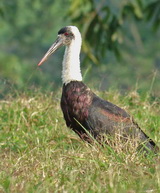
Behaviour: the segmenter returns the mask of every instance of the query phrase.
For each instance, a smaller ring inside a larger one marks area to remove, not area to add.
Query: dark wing
[[[133,124],[129,114],[125,111],[117,106],[109,102],[102,99],[95,95],[93,98],[92,103],[89,108],[88,119],[86,120],[89,127],[95,132],[97,132],[109,134],[113,134],[117,131],[115,130],[120,130],[120,128],[118,128],[118,126],[124,128],[124,126],[129,124],[129,125]]]
[[[93,99],[92,103],[89,108],[89,115],[87,121],[86,119],[85,127],[89,129],[94,137],[97,138],[103,133],[107,134],[112,135],[112,136],[116,134],[127,137],[127,136],[134,137],[138,137],[141,142],[147,141],[146,146],[151,149],[155,146],[155,143],[150,139],[148,137],[139,127],[133,120],[131,116],[124,110],[115,105],[96,96],[94,96]]]

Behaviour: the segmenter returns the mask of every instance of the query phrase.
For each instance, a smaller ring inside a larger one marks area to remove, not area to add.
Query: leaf
[[[4,12],[2,8],[0,8],[0,15],[3,19],[4,17]]]
[[[149,4],[145,9],[146,15],[146,19],[152,23],[153,27],[153,28],[155,31],[159,28],[160,24],[160,1],[158,0],[154,2]]]
[[[146,2],[139,0],[126,1],[122,3],[114,1],[101,2],[91,0],[89,1],[85,0],[81,1],[79,0],[76,2],[73,0],[71,0],[71,10],[70,15],[71,19],[75,25],[79,26],[82,33],[83,41],[85,38],[85,44],[88,45],[82,48],[85,53],[94,63],[100,63],[99,60],[102,60],[106,56],[107,50],[111,50],[115,54],[117,58],[120,58],[119,44],[123,42],[123,25],[125,25],[125,21],[128,22],[132,19],[139,21],[144,20],[145,16],[153,20],[153,26],[156,30],[158,28],[160,19],[160,14],[159,1],[154,2],[149,4],[147,3],[148,8],[145,10],[144,6]]]

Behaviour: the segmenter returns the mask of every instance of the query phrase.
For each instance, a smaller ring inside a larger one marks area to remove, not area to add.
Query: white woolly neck
[[[80,67],[80,58],[81,42],[82,42],[80,33],[77,28],[76,28],[74,32],[74,38],[70,44],[66,46],[65,52],[63,60],[62,77],[62,82],[65,84],[67,84],[72,81],[82,81],[82,77]]]

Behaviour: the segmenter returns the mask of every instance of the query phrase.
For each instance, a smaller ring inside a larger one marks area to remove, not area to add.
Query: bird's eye
[[[65,31],[64,35],[67,36],[70,34],[66,32]]]

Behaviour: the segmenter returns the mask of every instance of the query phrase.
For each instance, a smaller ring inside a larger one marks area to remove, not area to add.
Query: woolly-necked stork
[[[61,106],[66,124],[69,127],[77,133],[81,139],[91,142],[92,137],[99,141],[105,135],[111,136],[120,135],[125,138],[129,137],[131,141],[133,139],[138,139],[139,146],[143,148],[140,149],[155,151],[154,150],[156,146],[154,142],[146,135],[134,121],[132,117],[124,110],[113,104],[100,98],[89,89],[82,81],[82,77],[80,67],[80,53],[82,40],[81,35],[77,27],[73,26],[68,26],[63,28],[58,32],[58,36],[56,40],[47,52],[37,66],[40,66],[43,62],[47,60],[49,56],[62,46],[66,46],[63,62],[62,75],[63,87],[61,101]]]

